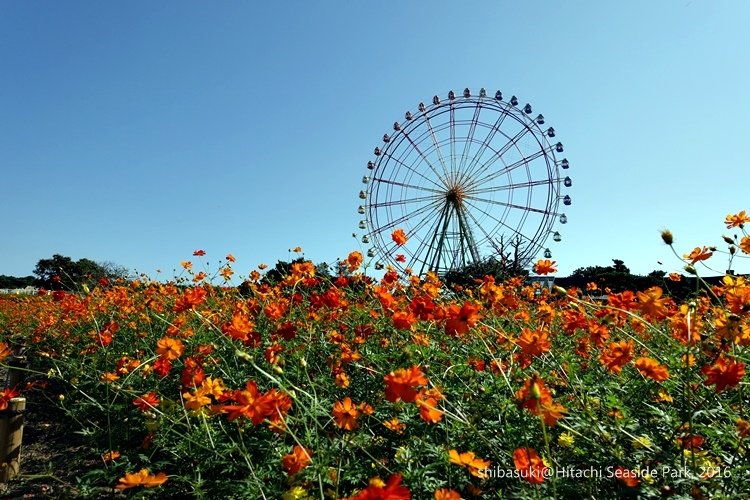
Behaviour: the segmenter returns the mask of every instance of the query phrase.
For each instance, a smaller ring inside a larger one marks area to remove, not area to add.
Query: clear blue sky
[[[228,251],[237,256],[236,272],[246,275],[256,264],[289,258],[288,249],[299,245],[313,261],[332,261],[361,246],[350,234],[357,230],[360,181],[384,132],[420,101],[466,87],[515,94],[544,114],[565,146],[574,185],[562,242],[551,246],[562,276],[586,265],[608,265],[613,257],[621,259],[636,273],[681,268],[660,240],[659,229],[671,228],[681,254],[698,245],[721,244],[724,216],[750,207],[747,191],[747,118],[750,114],[749,2],[743,0],[467,2],[427,1],[395,2],[180,2],[4,1],[0,4],[0,194],[3,213],[0,241],[0,274],[29,276],[38,260],[55,254],[113,262],[154,276],[157,268],[167,275],[198,248],[205,249],[213,270]],[[708,261],[720,272],[727,266],[723,255]],[[750,270],[747,258],[735,266],[740,272]]]

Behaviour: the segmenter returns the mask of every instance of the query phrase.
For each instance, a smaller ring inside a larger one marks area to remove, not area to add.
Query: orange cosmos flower
[[[407,262],[406,261],[406,258],[404,254],[397,254],[395,257],[396,262],[403,263]]]
[[[4,361],[4,360],[12,354],[12,350],[8,344],[4,342],[0,342],[0,362]]]
[[[447,311],[447,318],[445,326],[445,331],[448,336],[459,336],[467,333],[471,327],[474,327],[479,321],[480,317],[478,313],[480,307],[477,303],[466,302],[459,308],[457,304],[452,304]]]
[[[230,253],[228,253],[225,258],[226,258],[227,261],[231,262],[235,262],[236,260],[234,256]]]
[[[204,389],[201,388],[196,390],[194,394],[187,392],[182,394],[184,402],[184,407],[188,410],[195,411],[199,411],[202,407],[210,405],[213,402]]]
[[[675,272],[668,274],[668,279],[674,282],[680,282],[682,279],[682,275],[678,273],[673,273]]]
[[[737,386],[745,374],[745,365],[721,356],[713,365],[706,365],[701,370],[707,378],[705,384],[710,385],[715,384],[717,393],[723,391],[725,388]]]
[[[516,470],[518,470],[522,478],[526,479],[530,484],[539,484],[543,483],[548,470],[543,461],[534,449],[526,447],[527,448],[517,448],[513,454],[513,460]]]
[[[745,223],[750,222],[750,217],[746,213],[744,209],[738,213],[734,215],[730,214],[726,216],[725,223],[727,228],[730,229],[736,227],[742,228]]]
[[[434,500],[461,500],[460,494],[452,489],[448,489],[443,488],[435,490],[434,495]]]
[[[392,240],[399,246],[403,246],[408,240],[408,238],[403,229],[396,229],[392,234]]]
[[[272,404],[266,395],[262,395],[258,390],[257,385],[254,381],[248,381],[244,390],[235,391],[232,398],[237,404],[220,407],[221,411],[229,414],[227,418],[232,421],[242,416],[251,420],[254,425],[259,425],[268,416],[272,414],[273,410]]]
[[[697,262],[706,260],[712,256],[714,253],[704,246],[703,248],[697,247],[689,254],[684,255],[684,259],[690,260],[691,265]]]
[[[741,419],[736,419],[736,425],[737,431],[740,437],[744,438],[750,436],[750,424],[747,420]]]
[[[121,453],[119,451],[115,450],[111,450],[102,454],[101,457],[104,463],[109,463],[107,462],[115,461],[121,457]]]
[[[385,376],[384,380],[386,384],[386,399],[391,402],[396,402],[400,400],[407,402],[414,402],[417,395],[416,387],[427,385],[428,380],[419,367],[415,365],[406,369],[399,369]]]
[[[656,360],[646,357],[640,357],[635,361],[635,365],[639,372],[644,376],[658,382],[662,382],[669,377],[668,369],[664,366],[659,364]]]
[[[404,311],[398,311],[393,314],[392,319],[395,328],[401,330],[410,330],[413,325],[417,321],[417,317],[413,313]]]
[[[614,342],[609,345],[607,350],[602,353],[599,358],[601,363],[610,371],[617,374],[621,372],[623,366],[633,359],[634,342],[632,340],[624,341]]]
[[[311,461],[311,455],[310,451],[303,447],[298,445],[295,445],[291,453],[286,455],[282,459],[282,466],[289,476],[295,475],[300,471],[308,466]]]
[[[487,477],[487,470],[490,466],[492,462],[476,457],[474,453],[469,451],[461,453],[454,449],[449,450],[450,462],[459,466],[466,468],[472,476],[482,479]]]
[[[539,356],[551,349],[551,345],[548,332],[544,332],[537,330],[532,331],[528,328],[524,328],[521,335],[516,342],[524,355],[531,356]]]
[[[662,298],[663,291],[659,286],[654,286],[643,292],[637,292],[636,295],[639,301],[638,306],[640,311],[645,315],[656,320],[660,320],[666,318],[668,311],[667,305],[669,302],[668,298]]]
[[[205,289],[199,287],[195,288],[190,288],[185,291],[182,297],[181,297],[175,302],[174,309],[175,312],[181,312],[187,310],[193,309],[204,301],[207,294]]]
[[[228,265],[220,269],[219,273],[223,278],[226,281],[228,281],[234,273],[234,272],[229,265]]]
[[[335,402],[333,410],[334,424],[338,427],[347,430],[354,430],[358,425],[357,420],[360,415],[360,409],[352,402],[351,398],[347,396],[344,400]]]
[[[157,343],[157,347],[156,352],[161,358],[169,361],[178,359],[184,353],[184,344],[178,339],[167,337],[162,337]]]
[[[235,311],[230,322],[226,323],[222,326],[222,332],[226,335],[233,339],[242,341],[244,342],[248,340],[248,336],[253,332],[255,325],[246,314],[240,311]]]
[[[159,486],[166,482],[168,478],[163,472],[161,472],[155,475],[151,475],[148,470],[145,468],[136,473],[126,473],[125,476],[119,479],[119,484],[115,488],[122,490],[139,486],[143,486],[145,488],[151,488]]]
[[[533,269],[536,274],[543,275],[551,274],[557,272],[556,263],[557,262],[546,259],[540,259],[533,267]]]
[[[350,500],[411,500],[411,494],[407,487],[401,485],[402,475],[396,474],[389,477],[386,484],[379,478],[375,478],[371,479],[368,487],[355,496],[350,498]]]
[[[750,254],[750,236],[744,236],[740,241],[739,245],[742,252],[747,253],[745,254]]]
[[[156,393],[152,391],[134,399],[133,404],[143,412],[147,411],[158,406],[159,404],[159,399]]]
[[[391,419],[383,422],[383,425],[390,430],[398,434],[403,433],[406,428],[406,425],[402,423],[395,417]]]
[[[357,251],[352,251],[342,263],[346,267],[349,272],[353,272],[357,270],[363,261],[363,256],[361,252]]]
[[[193,253],[193,256],[203,256],[207,253],[203,250],[201,249],[197,250],[196,249]]]
[[[418,407],[419,407],[420,417],[424,421],[428,423],[435,424],[441,421],[443,416],[443,412],[437,408],[438,401],[436,398],[419,395],[415,401]]]

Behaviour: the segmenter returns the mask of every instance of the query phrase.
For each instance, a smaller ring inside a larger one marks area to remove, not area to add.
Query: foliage
[[[703,495],[714,498],[733,498],[746,492],[750,468],[747,446],[750,433],[745,374],[750,342],[750,283],[741,277],[726,277],[720,285],[685,303],[678,303],[657,286],[641,292],[610,293],[607,304],[588,300],[582,291],[526,285],[521,277],[501,281],[487,275],[478,288],[450,295],[436,276],[400,276],[390,269],[378,283],[355,271],[362,255],[346,260],[348,276],[320,277],[312,263],[298,258],[272,281],[252,272],[244,290],[211,284],[213,277],[183,261],[184,275],[169,283],[136,280],[130,283],[100,284],[81,294],[62,291],[35,297],[0,297],[0,356],[6,357],[14,346],[24,343],[31,365],[31,388],[65,387],[57,399],[97,455],[99,466],[82,472],[79,484],[70,485],[69,494],[84,496],[98,488],[162,497],[279,498],[605,498]],[[681,257],[693,273],[707,251]],[[233,257],[217,272],[228,285]],[[15,392],[8,387],[0,395],[0,406]],[[555,268],[552,262],[534,266],[540,272]]]
[[[4,275],[0,275],[0,289],[11,289],[24,288],[29,287],[34,285],[36,281],[33,276],[19,277],[10,276]]]
[[[114,281],[120,279],[127,279],[129,275],[127,269],[110,262],[98,263],[86,258],[73,261],[70,257],[54,254],[51,258],[39,260],[33,272],[37,276],[36,285],[49,290],[75,290],[83,286],[92,287],[102,280]]]

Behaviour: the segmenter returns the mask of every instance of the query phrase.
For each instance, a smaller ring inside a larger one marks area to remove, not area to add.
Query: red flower
[[[539,484],[543,483],[548,469],[544,464],[542,458],[538,456],[537,452],[531,448],[517,448],[513,454],[513,459],[515,467],[520,473],[521,477],[525,479],[532,484]]]
[[[197,250],[196,249],[193,253],[193,256],[203,256],[207,253],[203,250],[201,249]]]
[[[20,395],[20,391],[15,388],[7,388],[7,387],[0,392],[0,411],[3,411],[7,409],[9,404],[10,400]]]
[[[624,484],[629,487],[636,487],[640,482],[637,471],[633,471],[622,466],[618,466],[614,471],[614,477],[621,481]]]
[[[156,393],[152,391],[134,399],[133,404],[139,409],[143,412],[147,411],[158,406],[159,404],[159,399]]]
[[[158,358],[160,359],[155,360],[153,364],[153,370],[155,374],[162,378],[166,377],[169,373],[172,367],[171,361],[167,359],[163,358]]]
[[[707,365],[703,367],[701,371],[705,374],[707,378],[705,383],[708,385],[715,384],[717,393],[722,391],[727,387],[733,387],[739,384],[740,380],[745,376],[745,365],[722,357],[717,360],[713,365]]]
[[[371,480],[369,486],[350,500],[411,500],[410,491],[406,487],[401,485],[402,476],[398,474],[391,476],[385,484],[378,478]]]
[[[231,398],[238,404],[232,405],[225,405],[221,408],[222,412],[228,413],[228,420],[232,421],[242,416],[251,420],[254,425],[260,424],[273,410],[272,404],[265,395],[260,394],[254,381],[247,382],[244,390],[236,390]]]

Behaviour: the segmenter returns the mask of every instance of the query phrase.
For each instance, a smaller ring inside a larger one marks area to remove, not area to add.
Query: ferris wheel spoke
[[[543,214],[547,214],[550,212],[545,209],[540,209],[528,206],[514,204],[500,201],[481,198],[474,196],[465,196],[463,200],[472,200],[472,201],[485,203],[511,208],[517,209],[525,211],[538,213]]]
[[[438,157],[438,160],[442,167],[445,177],[441,179],[440,176],[433,168],[433,172],[445,183],[445,182],[449,177],[448,169],[440,147],[440,143],[437,138],[429,116],[426,111],[423,114],[424,119],[432,141],[436,153]],[[407,139],[413,144],[409,138],[407,134]]]
[[[422,229],[430,222],[430,227],[424,234],[428,235],[433,233],[432,227],[440,223],[441,217],[434,214],[439,213],[435,210],[427,211],[421,219],[409,232],[410,239],[419,243],[416,252],[411,252],[407,247],[403,250],[410,255],[415,262],[420,262],[416,256],[420,254],[424,248],[429,248],[429,245],[424,245],[424,238],[422,235]],[[399,246],[392,241],[390,244],[384,243],[384,247],[388,255],[395,253]],[[382,239],[382,234],[377,236]]]
[[[467,214],[474,224],[484,236],[482,243],[487,242],[497,251],[498,250],[491,236],[485,229],[482,225],[471,212],[472,211],[467,211]]]
[[[517,229],[507,224],[503,221],[498,219],[488,212],[467,201],[465,202],[472,207],[478,212],[487,217],[493,220],[502,226],[506,228],[522,238],[522,239],[526,240],[531,243],[534,241]],[[515,206],[515,208],[520,208],[525,209],[525,207]]]
[[[471,173],[472,177],[484,175],[487,171],[496,161],[500,159],[512,148],[531,130],[527,125],[521,130],[515,136],[508,140],[505,145],[494,153],[487,161],[482,164],[479,170]]]
[[[464,168],[469,155],[469,149],[474,140],[474,137],[477,127],[481,108],[479,100],[477,102],[475,108],[473,117],[470,123],[470,125],[464,145],[463,151],[461,157],[461,162],[458,168],[459,178],[454,180],[458,183],[463,183],[466,174],[464,174]],[[472,157],[472,164],[474,159]],[[471,163],[469,168],[471,168]]]
[[[400,205],[404,205],[414,203],[419,203],[429,201],[437,201],[439,198],[436,196],[424,196],[420,197],[405,199],[395,200],[376,203],[370,204],[369,206],[376,209],[395,206]]]
[[[449,185],[455,185],[456,179],[456,162],[455,145],[456,141],[455,120],[455,108],[452,100],[450,103],[449,123],[450,139],[450,170]]]
[[[494,180],[499,177],[520,167],[524,166],[537,159],[546,155],[551,151],[552,147],[538,151],[498,170],[489,174],[482,178],[473,181],[467,186],[467,190],[471,190],[481,185]],[[497,159],[493,157],[490,161],[494,162]]]
[[[508,113],[504,111],[500,115],[495,122],[495,124],[491,127],[489,132],[481,144],[479,149],[472,159],[472,162],[467,169],[465,176],[470,179],[473,174],[473,170],[479,163],[486,150],[488,149],[503,122],[508,115]]]
[[[520,183],[493,186],[480,189],[475,189],[467,192],[467,196],[474,196],[482,194],[486,194],[511,190],[516,189],[529,188],[539,186],[547,185],[552,182],[548,179],[538,180]]]
[[[444,195],[445,190],[440,190],[426,187],[393,180],[389,179],[379,178],[373,178],[373,180],[386,184],[418,190],[423,191],[434,193],[438,195]]]
[[[437,204],[439,200],[435,201],[437,202],[433,202],[406,214],[405,214],[398,218],[394,219],[382,226],[378,227],[372,229],[372,234],[379,234],[385,231],[395,228],[401,224],[412,218],[416,217],[417,215],[435,208],[437,208]]]
[[[414,142],[407,131],[403,129],[403,134],[412,147],[420,156],[425,163],[435,175],[437,179],[444,183],[445,183],[445,179],[441,177],[428,157],[420,148],[418,144]],[[447,178],[447,169],[443,158],[439,153],[439,147],[433,134],[432,138],[438,151],[438,158],[443,168],[444,172]],[[441,185],[432,180],[433,183],[439,186]],[[426,117],[428,125],[429,121]]]
[[[383,158],[387,157],[405,168],[415,174],[439,188],[433,192],[444,192],[445,186],[440,184],[433,179],[429,177],[410,166],[388,153],[384,153]],[[379,180],[383,182],[388,180],[380,178]],[[422,187],[422,189],[428,189],[423,187]],[[416,187],[415,185],[410,187]]]

